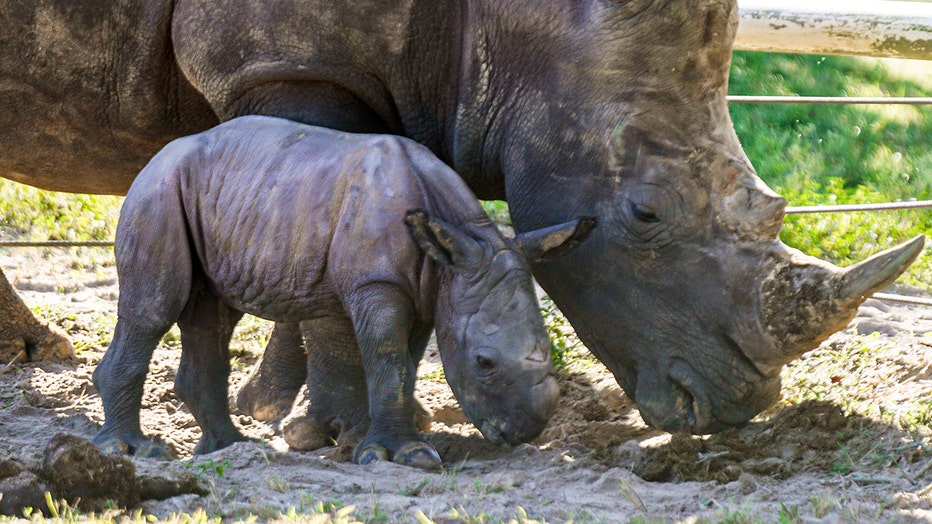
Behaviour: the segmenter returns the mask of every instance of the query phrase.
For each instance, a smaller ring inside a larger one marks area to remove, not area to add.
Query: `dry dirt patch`
[[[561,408],[546,432],[534,443],[505,450],[488,444],[465,420],[432,358],[421,365],[417,396],[435,414],[431,437],[448,466],[439,474],[383,463],[360,467],[344,461],[346,453],[332,449],[306,453],[288,452],[277,428],[238,414],[234,422],[257,442],[239,444],[207,456],[190,457],[200,431],[171,388],[178,359],[177,340],[169,336],[152,359],[142,410],[144,432],[160,436],[175,450],[180,460],[131,459],[139,475],[194,478],[204,491],[140,502],[142,511],[164,519],[173,513],[205,510],[207,515],[235,519],[256,515],[262,520],[279,518],[291,508],[305,512],[351,505],[358,520],[415,523],[417,511],[438,522],[493,522],[526,514],[550,522],[651,522],[707,520],[713,522],[923,522],[932,521],[932,440],[926,430],[932,423],[932,336],[931,311],[869,302],[862,325],[895,333],[864,337],[853,333],[839,334],[788,370],[784,404],[764,414],[748,427],[705,438],[672,436],[645,427],[633,405],[602,366],[580,358],[561,374]],[[115,319],[117,288],[111,255],[107,251],[75,250],[47,253],[37,250],[0,252],[0,265],[29,305],[70,333],[80,354],[77,362],[43,362],[0,368],[0,458],[27,469],[41,463],[43,450],[56,433],[92,438],[104,416],[90,377],[107,344]],[[252,321],[239,330],[231,392],[239,386],[268,334],[268,324]]]

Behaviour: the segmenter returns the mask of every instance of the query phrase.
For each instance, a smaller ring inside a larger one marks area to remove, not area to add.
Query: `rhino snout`
[[[555,412],[557,407],[559,396],[559,386],[553,374],[549,373],[542,378],[539,382],[528,389],[523,402],[519,405],[514,406],[510,413],[500,413],[477,422],[476,426],[486,439],[498,445],[516,445],[530,441],[540,435]]]
[[[676,359],[668,368],[666,377],[659,380],[645,376],[643,381],[638,381],[637,402],[642,418],[650,426],[673,433],[687,433],[697,435],[710,434],[745,425],[756,415],[777,401],[780,387],[779,375],[772,377],[764,376],[755,381],[744,382],[739,394],[736,386],[720,384],[713,385],[684,361]]]
[[[547,375],[537,384],[531,388],[531,416],[542,422],[540,432],[556,411],[558,406],[559,394],[559,386],[555,377],[552,373]],[[535,435],[529,438],[537,437]]]

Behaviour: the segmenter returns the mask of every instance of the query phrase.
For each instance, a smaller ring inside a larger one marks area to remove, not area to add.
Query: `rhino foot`
[[[34,353],[31,357],[31,360],[64,360],[73,358],[75,355],[75,351],[71,342],[63,331],[55,325],[47,324],[42,327],[47,331],[41,339],[37,341]]]
[[[266,387],[256,379],[252,379],[243,386],[236,398],[236,406],[239,412],[246,414],[259,421],[268,422],[281,419],[287,416],[291,410],[298,391],[289,388],[284,390]]]
[[[94,438],[93,442],[103,453],[111,455],[133,455],[138,457],[168,459],[172,458],[172,454],[164,443],[156,439],[139,436],[122,437],[114,436],[104,436],[100,435]]]
[[[376,460],[389,460],[402,465],[428,470],[437,470],[441,468],[442,461],[436,449],[430,444],[423,441],[413,440],[402,443],[394,452],[374,442],[369,443],[365,441],[358,446],[355,453],[354,462],[365,465]]]
[[[438,452],[431,444],[421,441],[412,441],[407,443],[398,450],[393,457],[393,461],[400,464],[430,470],[435,470],[440,469],[442,462]]]
[[[284,439],[290,448],[299,451],[307,451],[314,450],[333,445],[336,443],[332,437],[329,430],[317,424],[305,417],[297,417],[285,423],[282,431]]]
[[[241,434],[237,431],[227,431],[212,435],[203,435],[195,447],[194,454],[199,455],[207,454],[227,447],[237,442],[248,442],[253,440]]]

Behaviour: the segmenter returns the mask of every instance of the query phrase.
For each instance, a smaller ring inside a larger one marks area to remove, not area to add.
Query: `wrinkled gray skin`
[[[759,180],[741,148],[730,121],[725,95],[737,10],[734,0],[530,0],[460,2],[287,0],[270,5],[256,0],[71,2],[40,0],[33,3],[3,3],[0,69],[6,84],[0,107],[0,174],[35,185],[79,191],[123,192],[146,157],[172,137],[244,114],[265,114],[350,131],[401,134],[422,143],[457,172],[480,198],[506,198],[517,231],[527,231],[592,215],[601,226],[572,254],[532,265],[534,275],[567,316],[588,348],[606,364],[652,426],[701,434],[742,424],[778,398],[780,368],[847,323],[864,297],[892,282],[921,251],[921,238],[845,271],[806,257],[778,241],[785,203]],[[288,375],[288,362],[302,361],[296,326],[277,329],[259,375],[261,390],[287,393],[278,399],[248,394],[242,405],[274,413],[303,377]]]
[[[140,432],[139,419],[143,383],[154,347],[176,321],[181,331],[182,356],[174,387],[204,431],[195,453],[207,453],[244,439],[230,421],[227,400],[230,335],[243,312],[281,322],[303,322],[305,333],[321,350],[315,355],[360,362],[357,380],[336,382],[310,362],[311,405],[307,423],[329,439],[331,420],[354,407],[359,395],[367,395],[371,424],[354,457],[360,463],[382,458],[420,467],[439,467],[441,458],[430,444],[420,439],[415,426],[414,372],[435,324],[446,377],[465,413],[489,440],[501,444],[523,443],[539,435],[555,409],[559,393],[526,256],[539,258],[574,245],[593,224],[584,219],[505,240],[459,177],[421,145],[398,136],[349,134],[275,118],[248,115],[167,145],[137,177],[126,198],[117,228],[115,253],[121,291],[114,340],[93,375],[107,418],[94,443],[111,451],[152,453],[156,446]]]

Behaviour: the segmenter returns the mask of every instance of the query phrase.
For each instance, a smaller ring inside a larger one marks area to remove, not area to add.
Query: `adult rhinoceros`
[[[525,231],[595,215],[600,227],[570,255],[534,266],[534,275],[567,316],[588,348],[607,365],[649,423],[662,429],[705,433],[744,423],[778,397],[780,368],[847,323],[865,296],[893,281],[919,253],[920,238],[844,270],[805,256],[778,241],[785,203],[758,179],[733,132],[725,97],[731,47],[737,22],[735,0],[598,0],[450,1],[214,0],[0,1],[0,175],[41,187],[78,192],[123,193],[150,156],[169,140],[244,114],[266,114],[344,130],[401,134],[421,142],[454,168],[481,198],[507,198],[516,230]]]

